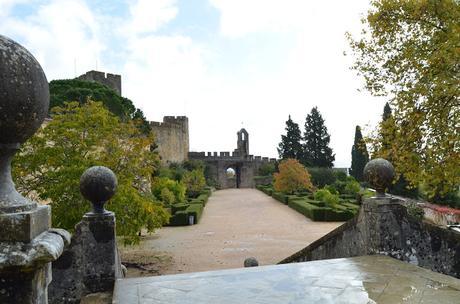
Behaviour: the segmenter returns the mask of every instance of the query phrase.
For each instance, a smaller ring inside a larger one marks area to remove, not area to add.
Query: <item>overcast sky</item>
[[[352,59],[343,55],[348,49],[344,34],[347,30],[358,35],[361,28],[360,19],[369,8],[369,0],[336,1],[283,0],[50,0],[0,0],[0,33],[21,43],[33,53],[42,65],[49,80],[74,77],[92,69],[121,74],[123,95],[131,99],[145,114],[148,119],[159,121],[166,115],[185,115],[189,117],[191,151],[232,151],[236,146],[236,132],[244,126],[249,132],[251,154],[272,157],[278,157],[276,149],[289,114],[303,128],[305,117],[315,105],[325,119],[331,138],[331,145],[336,155],[335,165],[339,167],[350,166],[355,125],[375,125],[381,117],[384,101],[357,90],[362,87],[362,80],[349,69]]]

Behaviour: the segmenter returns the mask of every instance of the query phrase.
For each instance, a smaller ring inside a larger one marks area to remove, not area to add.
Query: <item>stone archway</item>
[[[235,164],[229,164],[225,166],[225,175],[227,179],[226,180],[226,188],[240,188],[241,186],[241,182],[242,178],[241,174],[242,170],[241,169],[242,165],[238,163],[233,163]],[[229,172],[233,172],[233,176],[229,176]]]

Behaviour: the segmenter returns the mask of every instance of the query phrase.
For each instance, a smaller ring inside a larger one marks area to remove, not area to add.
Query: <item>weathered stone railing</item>
[[[434,271],[460,278],[460,233],[441,228],[410,216],[401,201],[385,194],[385,190],[391,184],[394,174],[394,169],[388,161],[381,159],[377,159],[368,163],[364,170],[365,179],[377,190],[377,196],[365,199],[358,215],[344,224],[300,251],[280,262],[287,263],[336,258],[342,258],[374,254],[387,255]]]
[[[70,235],[65,230],[55,229],[50,229],[51,219],[51,208],[26,199],[16,191],[11,174],[11,160],[22,144],[37,131],[48,113],[49,101],[49,91],[47,79],[40,65],[30,53],[24,48],[10,39],[0,35],[0,228],[0,303],[48,303],[48,285],[51,280],[51,262],[55,260],[62,254],[64,247],[70,240]]]

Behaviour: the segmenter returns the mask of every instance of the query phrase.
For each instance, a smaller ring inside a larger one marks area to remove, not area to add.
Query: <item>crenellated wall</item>
[[[95,71],[93,70],[77,77],[77,79],[88,81],[97,82],[107,86],[115,91],[121,96],[122,91],[121,82],[121,75],[107,73],[99,71]]]
[[[162,122],[150,122],[150,125],[155,135],[155,141],[158,146],[157,149],[160,155],[162,164],[165,164],[178,162],[182,162],[188,159],[189,145],[189,133],[188,118],[185,116],[165,116]]]
[[[221,189],[232,188],[253,188],[259,183],[270,183],[269,179],[256,179],[260,168],[263,164],[276,162],[276,158],[272,158],[250,155],[248,154],[249,150],[249,134],[245,129],[241,129],[237,134],[237,148],[232,152],[188,152],[188,158],[202,161],[206,163],[208,168],[208,173],[211,179],[215,182],[217,187]],[[231,168],[235,170],[235,178],[229,178],[227,175],[227,169]]]

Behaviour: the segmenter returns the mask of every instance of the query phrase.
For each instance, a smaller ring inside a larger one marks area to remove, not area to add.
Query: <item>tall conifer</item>
[[[363,181],[363,171],[364,167],[369,160],[369,157],[366,145],[363,139],[360,126],[356,126],[355,133],[354,144],[352,148],[352,160],[350,173],[355,179],[359,181]]]
[[[332,150],[329,146],[330,141],[330,137],[324,124],[324,120],[316,107],[311,110],[311,113],[306,116],[305,126],[303,152],[301,161],[304,165],[314,167],[332,167],[335,156]]]
[[[281,135],[281,142],[279,143],[278,152],[281,159],[286,159],[290,158],[295,159],[299,159],[302,153],[301,136],[301,132],[298,124],[292,121],[290,114],[286,124],[286,135]]]

